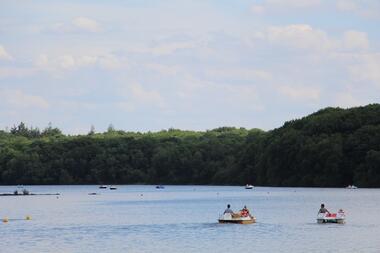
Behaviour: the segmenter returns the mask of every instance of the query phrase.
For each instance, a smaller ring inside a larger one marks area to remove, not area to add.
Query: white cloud
[[[358,10],[358,7],[354,1],[346,0],[338,0],[336,4],[338,10],[343,11],[354,11]]]
[[[174,75],[178,74],[181,70],[182,69],[178,66],[172,65],[168,65],[153,63],[149,63],[144,66],[149,69],[157,72],[164,75]]]
[[[314,87],[298,86],[281,85],[275,88],[282,94],[294,100],[298,100],[315,102],[319,100],[320,98],[320,91],[319,89]]]
[[[255,4],[251,5],[250,9],[253,14],[263,14],[264,12],[277,11],[283,11],[303,9],[309,9],[317,7],[321,5],[321,0],[269,0],[265,0],[260,4]]]
[[[171,54],[178,50],[185,49],[191,49],[196,47],[196,43],[191,41],[187,42],[179,42],[165,43],[154,47],[150,49],[147,50],[156,55],[166,55]]]
[[[262,111],[264,110],[264,106],[260,101],[259,97],[259,93],[257,90],[257,88],[251,85],[224,85],[223,88],[224,92],[227,94],[226,101],[228,101],[230,105],[229,106],[235,105],[236,106],[246,108],[250,110],[251,111]]]
[[[295,8],[306,8],[313,7],[317,6],[321,4],[321,1],[319,0],[285,0],[287,1],[281,0],[266,0],[265,2],[266,4],[278,7]]]
[[[345,31],[341,36],[329,36],[325,31],[306,24],[291,24],[293,25],[281,26],[270,26],[263,31],[259,31],[254,34],[254,40],[265,40],[279,47],[285,47],[304,50],[312,50],[318,52],[323,51],[338,52],[343,49],[357,51],[369,50],[370,44],[367,33],[354,30]]]
[[[72,69],[83,66],[84,61],[79,60],[80,57],[77,58],[72,55],[65,55],[53,58],[48,56],[44,54],[41,54],[35,61],[35,66],[42,70],[51,71],[56,71],[60,69],[67,70]]]
[[[146,54],[151,54],[155,56],[171,55],[175,53],[180,50],[191,49],[195,49],[200,50],[205,48],[204,46],[205,42],[204,40],[190,39],[181,41],[177,41],[174,39],[169,40],[167,39],[164,41],[155,41],[146,45],[136,44],[138,45],[130,45],[126,47],[126,51],[131,53]],[[181,35],[180,33],[176,36]]]
[[[128,85],[122,89],[120,93],[125,99],[125,100],[117,103],[118,106],[128,111],[132,111],[139,107],[150,106],[161,108],[165,108],[165,103],[164,99],[158,91],[152,90],[147,89],[138,83]]]
[[[86,17],[77,17],[73,19],[72,19],[70,23],[68,22],[58,22],[51,25],[46,28],[45,30],[52,32],[64,33],[81,32],[83,31],[88,32],[99,32],[102,30],[101,27],[97,21]]]
[[[205,70],[205,73],[208,77],[220,79],[232,79],[249,81],[253,81],[258,80],[263,81],[263,80],[267,81],[272,79],[272,74],[268,72],[263,70],[244,68],[238,68],[234,67],[236,68],[210,68]]]
[[[358,106],[364,104],[357,99],[355,98],[354,97],[351,93],[346,92],[344,93],[340,93],[336,95],[335,101],[335,105],[339,107],[346,108]]]
[[[41,54],[41,56],[40,54],[34,62],[34,66],[35,65],[39,67],[43,67],[48,66],[49,63],[49,59],[47,55],[43,54]]]
[[[178,96],[184,99],[191,99],[193,98],[195,93],[204,91],[211,87],[215,86],[214,83],[213,83],[209,81],[201,80],[190,74],[184,74],[181,78],[180,82],[178,82],[178,87],[177,85],[178,90],[176,92],[177,96]]]
[[[46,71],[54,71],[52,72],[74,70],[85,67],[97,66],[104,69],[116,69],[126,65],[126,61],[122,63],[115,55],[108,54],[100,55],[80,55],[76,56],[69,54],[64,55],[55,57],[50,57],[45,54],[41,54],[43,55],[38,56],[35,62],[35,66],[40,69]]]
[[[143,103],[152,103],[161,107],[164,105],[164,100],[160,94],[159,92],[151,90],[144,89],[140,84],[132,84],[134,85],[130,85],[129,88],[131,92],[133,97],[137,99],[139,101]]]
[[[127,66],[127,64],[124,60],[123,64],[120,59],[118,59],[115,55],[109,54],[105,54],[107,55],[101,55],[97,57],[97,62],[98,64],[101,68],[110,70],[117,69],[121,68],[123,66]]]
[[[43,98],[39,96],[26,94],[26,93],[21,90],[8,90],[2,89],[4,90],[0,90],[0,97],[2,101],[3,101],[9,106],[13,108],[36,108],[45,109],[49,108],[49,103]]]
[[[81,109],[88,110],[95,110],[98,108],[96,104],[94,103],[84,102],[80,101],[68,100],[59,100],[61,101],[57,101],[56,106],[63,108],[67,113],[67,111],[74,112],[78,110],[78,109],[83,110]]]
[[[250,9],[252,13],[257,14],[263,14],[265,11],[265,7],[262,5],[252,5]]]
[[[47,27],[46,30],[52,32],[69,32],[73,30],[73,28],[66,24],[62,22],[58,22],[60,23],[55,23]],[[44,30],[43,27],[42,30]]]
[[[294,25],[282,26],[272,26],[268,28],[264,35],[269,42],[274,43],[280,45],[302,49],[312,49],[323,50],[328,49],[334,46],[334,41],[328,38],[328,36],[323,30],[315,29],[309,25],[305,24],[292,24]]]
[[[13,77],[20,78],[33,75],[36,71],[36,69],[31,67],[0,67],[0,78],[9,77]]]
[[[98,32],[101,30],[99,24],[95,20],[85,17],[78,17],[72,20],[72,24],[76,27],[83,30],[93,32]]]
[[[79,62],[76,63],[76,61],[72,55],[65,55],[59,58],[58,57],[58,61],[60,66],[61,67],[65,69],[70,69],[75,67],[79,67]]]
[[[380,54],[378,53],[376,54],[365,54],[354,57],[355,63],[349,66],[348,68],[352,78],[357,81],[362,83],[361,84],[366,86],[366,82],[370,82],[374,84],[378,87],[380,88]]]
[[[367,34],[365,32],[353,31],[355,30],[345,31],[343,38],[343,44],[346,49],[363,49],[365,50],[369,48],[369,42]]]
[[[131,112],[135,111],[136,108],[132,102],[124,101],[123,102],[119,102],[115,103],[115,106],[118,108],[127,112]]]
[[[375,0],[363,0],[359,1],[347,0],[338,0],[336,3],[336,7],[338,11],[353,13],[355,15],[356,15],[367,18],[377,18],[377,20],[380,16],[379,14],[380,12],[380,2]]]
[[[1,44],[0,47],[0,61],[1,59],[6,60],[11,60],[12,58],[12,57],[5,49]]]

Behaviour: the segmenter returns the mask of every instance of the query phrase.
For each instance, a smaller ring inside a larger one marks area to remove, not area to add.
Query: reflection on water
[[[379,252],[380,244],[378,237],[380,233],[380,190],[361,189],[355,190],[337,189],[276,188],[258,187],[253,190],[246,190],[242,187],[169,186],[162,190],[156,190],[154,186],[117,186],[119,190],[113,191],[100,189],[96,186],[29,186],[29,191],[36,193],[60,192],[61,196],[36,196],[0,197],[0,218],[8,217],[11,221],[0,224],[0,252],[93,252],[101,250],[105,252],[233,252],[241,251],[274,252]],[[258,222],[252,225],[218,224],[216,220],[228,202],[235,211],[247,205],[256,217]],[[319,205],[323,202],[331,212],[343,207],[347,216],[347,225],[328,224],[316,224],[315,220]],[[12,192],[17,187],[1,186],[0,192]],[[26,215],[31,215],[32,221],[25,220]],[[97,192],[101,195],[87,195],[91,192]]]

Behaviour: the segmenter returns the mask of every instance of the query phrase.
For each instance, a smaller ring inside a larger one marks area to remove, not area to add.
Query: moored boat
[[[106,185],[102,185],[98,187],[101,189],[107,189],[107,186]]]
[[[251,224],[256,222],[256,218],[255,217],[250,215],[246,216],[242,216],[238,214],[225,213],[220,216],[218,220],[219,223],[226,223],[245,224]]]
[[[317,217],[317,223],[321,224],[324,223],[333,223],[344,224],[345,222],[345,214],[343,210],[341,209],[336,213],[319,213]]]
[[[348,189],[357,189],[358,187],[354,185],[349,185],[345,188]]]
[[[255,187],[253,185],[247,184],[245,187],[245,189],[252,189]]]
[[[156,189],[163,189],[166,188],[162,185],[158,185],[157,184]]]

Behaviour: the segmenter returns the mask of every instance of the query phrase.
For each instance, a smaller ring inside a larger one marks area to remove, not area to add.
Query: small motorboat
[[[117,187],[113,186],[109,186],[111,187],[108,189],[113,190],[117,190]]]
[[[354,185],[349,185],[345,188],[348,189],[357,189],[358,187]]]
[[[319,213],[317,217],[317,223],[321,224],[324,223],[333,223],[344,224],[345,222],[345,214],[343,210],[341,209],[336,213]]]
[[[245,189],[252,189],[255,187],[253,185],[247,184],[245,187]]]
[[[238,214],[225,213],[220,216],[218,220],[219,223],[226,223],[245,224],[251,224],[256,222],[256,218],[255,217],[250,215],[244,216],[242,216]]]
[[[101,189],[107,189],[107,186],[106,185],[102,185],[98,187]]]
[[[163,189],[166,188],[162,185],[158,185],[157,184],[156,189]]]

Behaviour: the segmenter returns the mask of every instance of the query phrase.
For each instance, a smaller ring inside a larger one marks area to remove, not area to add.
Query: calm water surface
[[[242,187],[184,186],[168,186],[161,190],[156,190],[154,186],[118,186],[116,191],[98,189],[98,186],[27,186],[28,190],[34,193],[61,193],[60,197],[52,196],[36,196],[0,197],[0,218],[9,217],[9,223],[0,223],[0,253],[35,252],[167,252],[325,252],[380,252],[380,189],[356,189],[277,188],[257,187],[252,190],[246,190]],[[257,218],[258,223],[249,225],[217,224],[217,218],[229,202],[235,211],[246,205]],[[342,208],[346,211],[347,223],[343,225],[331,224],[316,224],[316,214],[322,201],[331,212]],[[0,186],[0,193],[12,192],[17,188],[13,186]],[[23,220],[27,214],[33,217],[31,221]],[[90,196],[89,192],[97,192],[101,195]]]

